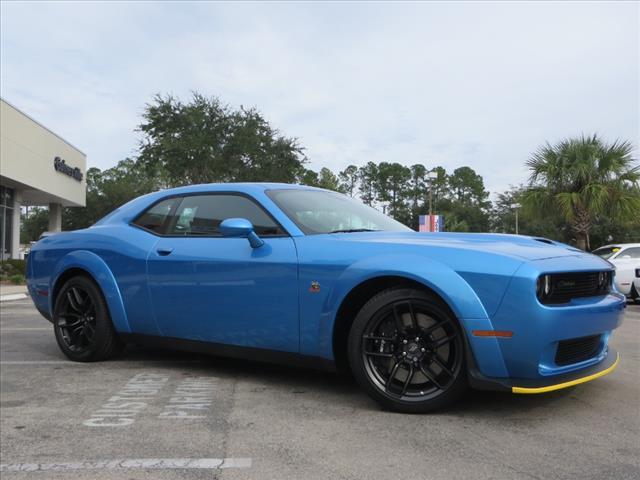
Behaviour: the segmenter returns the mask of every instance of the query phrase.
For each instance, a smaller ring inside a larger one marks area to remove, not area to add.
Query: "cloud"
[[[575,134],[597,132],[610,139],[623,138],[640,143],[638,3],[518,3],[198,3],[141,2],[137,3],[1,3],[1,95],[87,152],[90,165],[106,168],[136,151],[138,136],[134,131],[145,103],[156,93],[172,93],[186,99],[194,89],[234,105],[257,106],[282,133],[299,138],[316,170],[325,166],[337,171],[352,163],[395,161],[407,164],[444,165],[448,170],[467,164],[483,175],[490,190],[497,191],[526,180],[523,162],[539,144]]]

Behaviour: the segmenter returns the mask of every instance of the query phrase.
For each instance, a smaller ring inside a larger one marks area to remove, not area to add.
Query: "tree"
[[[631,154],[633,147],[628,141],[616,141],[611,144],[604,143],[597,135],[564,140],[553,146],[548,143],[537,150],[527,162],[530,172],[530,188],[523,194],[523,203],[528,210],[534,212],[558,212],[575,237],[578,248],[585,250],[590,248],[589,236],[592,228],[601,216],[617,223],[629,222],[635,224],[640,221],[640,166],[634,164]]]
[[[427,189],[426,179],[427,171],[426,167],[421,164],[415,164],[410,167],[411,177],[410,195],[412,202],[412,210],[416,210],[418,207],[419,200]]]
[[[470,228],[466,221],[459,218],[454,212],[449,214],[445,215],[445,222],[446,231],[455,232],[469,232]]]
[[[87,191],[85,208],[66,208],[63,213],[63,226],[65,230],[75,230],[88,227],[104,216],[125,203],[139,196],[156,190],[160,188],[160,179],[156,176],[150,176],[145,168],[133,159],[126,159],[119,162],[115,167],[102,171],[97,168],[90,168],[87,172]]]
[[[438,212],[439,201],[447,196],[450,190],[449,183],[449,177],[444,167],[438,166],[433,169],[437,176],[435,179],[430,180],[431,184],[429,186],[432,192],[432,206],[434,213]],[[425,203],[428,203],[428,189],[425,193]]]
[[[445,219],[445,229],[454,232],[453,225],[455,223],[459,225],[454,231],[488,232],[490,229],[490,218],[488,209],[475,205],[467,204],[451,198],[445,198],[440,201],[438,213],[444,215]]]
[[[326,189],[336,191],[340,191],[339,181],[337,176],[329,169],[323,166],[319,173],[319,186]]]
[[[359,168],[358,172],[358,176],[360,184],[359,191],[362,202],[368,205],[373,205],[377,195],[376,184],[377,186],[378,172],[378,167],[375,163],[370,161],[365,165]]]
[[[247,110],[242,108],[232,115],[232,131],[227,145],[223,152],[223,156],[228,164],[231,172],[231,181],[296,183],[304,169],[303,164],[307,162],[302,150],[296,139],[281,136],[278,131],[271,127],[258,111],[254,109]]]
[[[354,165],[349,165],[343,171],[339,172],[338,176],[340,184],[340,190],[344,193],[348,194],[349,196],[354,197],[358,183],[359,178],[358,175],[358,167]]]
[[[309,169],[305,169],[300,177],[300,183],[304,185],[318,187],[319,185],[319,177],[318,173]]]
[[[64,208],[62,216],[62,225],[64,230],[75,230],[85,228],[91,225],[109,211],[105,205],[105,200],[109,205],[113,203],[110,199],[102,197],[101,199],[100,187],[102,173],[100,169],[94,167],[87,169],[86,178],[86,206],[83,208]]]
[[[142,135],[138,160],[150,176],[158,176],[166,187],[200,183],[240,181],[269,181],[295,183],[304,172],[303,164],[307,161],[296,139],[283,136],[268,123],[257,110],[241,108],[235,112],[215,97],[209,98],[195,92],[190,102],[186,104],[171,96],[156,95],[151,103],[146,105],[142,122],[138,128]]]
[[[563,226],[562,218],[554,212],[546,212],[544,217],[532,214],[528,209],[518,208],[518,215],[519,233],[523,235],[539,236],[565,242],[570,241],[570,232]],[[515,210],[511,205],[523,203],[523,195],[527,188],[526,186],[520,185],[518,186],[512,186],[506,191],[498,194],[491,211],[491,227],[492,231],[502,233],[515,233],[515,226],[516,220]]]
[[[388,214],[396,220],[408,222],[409,213],[405,201],[408,195],[408,190],[411,173],[410,169],[398,163],[381,162],[377,168],[377,177],[375,182],[377,194],[377,200],[388,205]]]
[[[469,167],[461,167],[455,170],[451,175],[447,175],[446,170],[437,166],[434,170],[438,176],[433,180],[432,190],[433,212],[445,216],[445,230],[452,231],[462,231],[485,232],[490,230],[490,211],[491,203],[488,198],[489,194],[485,189],[482,177]],[[422,211],[428,211],[428,200],[429,188],[425,189]]]
[[[25,244],[29,244],[30,242],[37,241],[42,233],[48,230],[49,213],[47,209],[39,207],[32,207],[31,209],[27,209],[27,214],[22,216],[22,219],[20,235],[20,243]]]
[[[487,202],[489,194],[485,189],[482,177],[469,167],[465,166],[456,169],[448,179],[453,197],[459,202],[466,205],[474,205],[484,207],[488,206]]]

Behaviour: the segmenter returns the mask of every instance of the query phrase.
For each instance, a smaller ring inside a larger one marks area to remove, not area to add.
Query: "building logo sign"
[[[54,159],[54,169],[59,172],[69,176],[73,178],[79,182],[81,182],[83,178],[83,174],[78,167],[72,167],[66,164],[64,159],[61,159],[58,155]]]

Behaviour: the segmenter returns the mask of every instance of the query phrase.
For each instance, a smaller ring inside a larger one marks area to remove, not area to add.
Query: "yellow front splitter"
[[[566,382],[544,387],[531,388],[523,387],[512,387],[512,393],[527,394],[539,394],[566,388],[591,381],[606,375],[614,370],[618,365],[620,358],[619,354],[617,354],[616,360],[611,366],[606,369],[591,375]]]

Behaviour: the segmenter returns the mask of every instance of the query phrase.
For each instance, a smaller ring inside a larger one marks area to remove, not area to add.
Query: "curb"
[[[9,294],[0,296],[0,302],[10,301],[15,300],[19,300],[23,299],[28,298],[27,294],[21,293],[17,293],[15,294]]]

